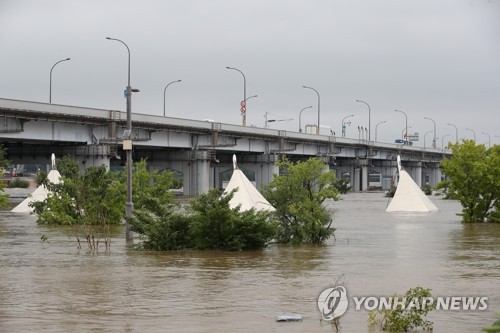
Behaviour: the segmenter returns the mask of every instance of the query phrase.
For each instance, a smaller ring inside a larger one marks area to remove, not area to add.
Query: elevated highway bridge
[[[438,167],[441,159],[449,155],[451,151],[336,137],[221,123],[132,113],[133,130],[132,134],[134,162],[147,157],[149,167],[156,169],[172,169],[182,174],[184,183],[184,195],[194,195],[205,192],[211,187],[222,187],[232,168],[232,155],[237,154],[239,167],[247,173],[257,186],[269,183],[275,173],[280,172],[274,162],[283,155],[292,160],[303,160],[313,157],[321,157],[325,163],[325,167],[334,171],[338,178],[347,178],[355,191],[365,191],[373,188],[388,189],[396,169],[396,156],[400,155],[405,168],[419,185],[428,184],[433,186],[440,181],[441,175]],[[45,166],[50,164],[50,156],[53,152],[57,156],[74,155],[82,168],[104,164],[111,169],[121,168],[125,161],[122,138],[126,124],[126,112],[119,111],[7,99],[0,99],[0,141],[7,150],[8,158],[15,164],[33,164]]]

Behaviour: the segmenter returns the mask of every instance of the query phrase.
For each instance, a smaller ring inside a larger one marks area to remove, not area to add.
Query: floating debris
[[[286,314],[281,314],[277,315],[276,320],[277,322],[290,321],[302,321],[303,318],[301,314],[288,313]]]

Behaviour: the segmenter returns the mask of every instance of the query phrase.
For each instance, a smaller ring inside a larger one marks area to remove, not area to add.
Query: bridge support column
[[[193,196],[205,193],[210,189],[210,151],[205,151],[196,150],[187,152],[189,157],[183,167],[183,178],[184,180],[183,195]]]
[[[364,165],[364,166],[361,167],[361,191],[366,191],[368,188],[368,176],[369,166]]]
[[[420,162],[416,162],[415,165],[415,182],[420,188],[422,185],[422,163]]]

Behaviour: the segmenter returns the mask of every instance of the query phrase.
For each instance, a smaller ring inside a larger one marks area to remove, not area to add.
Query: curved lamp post
[[[312,106],[307,106],[309,107],[304,107],[299,113],[299,132],[302,132],[301,123],[301,116],[302,112],[306,109],[312,108]]]
[[[68,58],[61,60],[55,63],[52,67],[50,71],[50,76],[49,93],[49,103],[51,103],[52,85],[52,72],[55,66],[60,63],[62,62],[71,60],[71,58]]]
[[[488,136],[488,148],[492,147],[491,146],[491,138],[489,134],[484,132],[480,132],[483,134],[487,136]]]
[[[444,142],[445,138],[450,136],[450,134],[446,134],[448,135],[443,136],[442,141],[442,150],[444,150],[445,149],[444,144]]]
[[[132,190],[132,166],[133,162],[132,157],[132,145],[131,141],[132,127],[132,121],[131,117],[132,113],[131,106],[131,102],[132,92],[139,92],[139,89],[133,89],[130,85],[130,50],[126,43],[118,39],[114,38],[106,37],[106,39],[111,40],[117,41],[123,44],[126,48],[128,52],[128,84],[126,88],[127,121],[126,126],[126,130],[124,133],[124,145],[123,149],[126,150],[127,162],[127,191],[126,214],[127,218],[131,216],[133,211]],[[128,222],[126,222],[126,241],[130,243],[133,239],[133,234],[131,230]],[[128,141],[127,146],[125,145],[125,141]]]
[[[408,126],[407,117],[406,113],[400,110],[394,110],[395,112],[399,112],[403,114],[404,114],[405,118],[405,124],[406,132],[405,132],[406,134],[404,140],[405,138],[405,145],[408,145]]]
[[[433,140],[433,148],[436,148],[436,124],[434,120],[430,118],[426,117],[424,117],[424,119],[431,120],[433,122],[434,126],[433,133],[434,131]],[[425,142],[425,138],[424,136],[424,140]],[[424,146],[425,148],[425,145]]]
[[[246,94],[246,78],[244,74],[241,70],[232,67],[226,66],[226,69],[235,70],[239,72],[240,72],[243,77],[243,98],[241,108],[240,110],[242,115],[242,126],[246,126],[246,99],[247,101]]]
[[[183,80],[177,80],[173,81],[167,84],[164,89],[164,99],[163,103],[164,101],[163,110],[164,112],[163,113],[164,118],[166,114],[165,113],[165,104],[166,104],[165,100],[166,94],[166,90],[171,84],[180,82]]]
[[[350,115],[349,115],[343,118],[342,121],[342,137],[345,137],[346,130],[345,125],[345,119],[349,118],[350,117],[354,117],[354,115],[352,114]]]
[[[449,123],[446,124],[452,126],[455,128],[456,139],[455,143],[458,143],[458,129],[456,125]]]
[[[368,134],[368,141],[371,141],[371,109],[369,104],[368,103],[361,100],[356,100],[356,102],[364,103],[368,108],[369,116]]]
[[[466,129],[466,130],[471,131],[473,134],[474,143],[476,140],[476,134],[474,130],[467,128]]]
[[[245,100],[245,102],[252,98],[255,98],[259,96],[257,95],[252,95],[254,96],[247,97]]]
[[[385,123],[387,122],[385,121],[380,121],[382,122],[378,122],[376,125],[375,130],[375,142],[377,142],[377,129],[380,124]]]
[[[319,92],[315,89],[311,87],[307,86],[301,86],[304,88],[314,90],[316,92],[318,99],[318,121],[316,134],[319,135],[320,133],[320,96]]]

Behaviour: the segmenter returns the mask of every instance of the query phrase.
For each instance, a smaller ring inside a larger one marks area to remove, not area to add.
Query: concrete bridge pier
[[[197,195],[208,192],[210,188],[210,151],[206,150],[192,150],[185,153],[188,155],[182,169],[184,184],[184,195]]]

